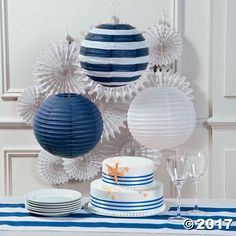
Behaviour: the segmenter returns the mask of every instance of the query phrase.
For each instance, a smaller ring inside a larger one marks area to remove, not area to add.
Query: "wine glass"
[[[207,158],[204,152],[193,152],[191,153],[186,153],[186,160],[188,168],[189,176],[190,178],[193,182],[195,186],[195,205],[193,210],[187,212],[194,215],[199,215],[204,214],[204,212],[199,210],[198,207],[198,186],[200,181],[204,175],[205,172],[207,167]]]
[[[177,191],[178,196],[177,197],[178,204],[177,211],[177,216],[171,217],[170,216],[169,220],[172,221],[179,223],[183,223],[186,219],[186,218],[181,216],[180,206],[181,190],[182,187],[188,177],[188,171],[187,167],[185,154],[173,154],[175,155],[170,155],[167,159],[167,170],[170,177],[173,183],[175,184]]]

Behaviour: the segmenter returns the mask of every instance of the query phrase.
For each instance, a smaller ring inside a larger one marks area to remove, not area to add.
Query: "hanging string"
[[[116,13],[117,11],[117,5],[120,3],[117,1],[113,0],[112,3],[112,12],[111,21],[115,23],[113,24],[119,24],[120,22],[120,20]]]
[[[165,22],[167,21],[167,15],[165,14],[165,10],[163,6],[162,8],[162,21]]]

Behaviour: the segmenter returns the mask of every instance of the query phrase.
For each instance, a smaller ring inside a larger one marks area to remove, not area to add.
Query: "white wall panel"
[[[234,0],[215,0],[212,9],[212,74],[211,78],[212,108],[212,116],[208,121],[208,123],[212,129],[212,158],[211,177],[212,181],[211,185],[212,189],[212,197],[217,198],[236,198],[235,186],[235,175],[236,160],[235,156],[236,142],[236,103],[235,62],[234,55],[236,50],[235,45],[236,33],[234,24],[236,17],[234,13],[236,5]]]
[[[225,193],[225,198],[234,199],[236,198],[236,188],[232,186],[236,185],[235,184],[235,180],[234,175],[235,177],[236,158],[236,148],[235,150],[236,144],[235,146],[234,144],[233,149],[225,149],[224,152],[225,170],[224,168],[225,174],[225,184],[224,182],[225,188],[224,187]]]
[[[236,34],[235,21],[235,17],[236,1],[232,0],[228,0],[226,1],[225,12],[225,66],[225,88],[224,95],[227,97],[236,97],[236,75],[235,64],[236,46],[235,41],[236,43]]]

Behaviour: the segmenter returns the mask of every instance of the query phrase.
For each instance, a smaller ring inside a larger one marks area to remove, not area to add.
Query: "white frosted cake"
[[[103,161],[102,170],[102,178],[92,181],[90,188],[90,199],[89,208],[92,212],[103,215],[123,217],[133,217],[154,215],[164,210],[165,207],[163,201],[163,185],[153,179],[154,175],[154,164],[151,160],[141,157],[136,157],[124,156],[122,157],[115,157],[109,158]]]

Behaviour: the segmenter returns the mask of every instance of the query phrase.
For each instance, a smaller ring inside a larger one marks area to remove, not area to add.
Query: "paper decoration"
[[[139,143],[148,148],[160,150],[170,148],[168,149],[174,148],[184,143],[191,135],[195,126],[196,118],[195,110],[193,104],[183,92],[173,87],[161,87],[157,88],[148,88],[143,91],[134,98],[130,105],[128,113],[128,126],[132,135]]]
[[[34,123],[34,133],[39,144],[46,150],[52,154],[67,158],[72,158],[77,157],[86,153],[93,149],[97,144],[101,137],[103,129],[103,124],[100,112],[94,104],[88,99],[80,95],[74,94],[57,94],[59,95],[52,96],[45,100],[36,113]]]
[[[85,91],[87,80],[86,76],[83,71],[80,65],[79,57],[79,52],[80,44],[75,42],[70,42],[65,40],[63,41],[57,41],[49,44],[49,46],[42,50],[38,57],[34,66],[33,75],[36,81],[43,91],[48,94],[69,93],[85,93]]]
[[[159,24],[148,28],[148,29],[145,34],[145,37],[147,41],[149,49],[150,49],[150,58],[149,65],[150,67],[155,66],[163,66],[171,65],[174,61],[180,57],[182,50],[182,41],[181,37],[177,31],[173,28],[168,25],[165,21],[160,21],[160,23]]]
[[[147,66],[149,58],[149,51],[144,37],[132,26],[128,24],[102,24],[93,28],[82,41],[80,51],[80,57],[81,65],[88,76],[93,80],[104,86],[113,87],[126,85],[132,81],[137,80],[145,70]]]
[[[18,98],[17,105],[17,110],[19,115],[23,120],[25,122],[30,125],[33,125],[33,122],[36,111],[44,100],[46,99],[46,94],[43,92],[41,90],[38,86],[35,85],[25,89],[21,96]]]
[[[69,178],[64,168],[63,161],[63,160],[61,157],[55,156],[44,150],[42,150],[39,154],[37,160],[37,169],[38,173],[42,179],[49,183],[56,185],[58,184],[62,184],[68,182]]]
[[[113,102],[107,102],[103,99],[104,100],[95,99],[94,102],[97,106],[101,113],[103,120],[103,131],[102,140],[110,141],[108,140],[111,138],[115,138],[117,134],[121,133],[121,128],[126,128],[127,113],[129,105],[130,104],[126,102],[120,103],[122,102],[117,103]]]
[[[81,181],[86,181],[91,179],[95,176],[96,176],[99,171],[100,171],[101,165],[101,164],[98,158],[97,159],[97,155],[93,155],[93,156],[88,153],[81,157],[79,157],[72,159],[65,159],[63,164],[66,172],[71,179],[73,179]]]
[[[191,86],[190,82],[186,81],[186,77],[182,76],[177,72],[178,73],[173,73],[172,69],[167,71],[163,70],[162,71],[152,72],[149,73],[147,87],[173,87],[177,88],[187,95],[190,100],[192,100],[194,97],[192,93],[193,93],[193,89],[189,86]]]
[[[129,83],[128,85],[119,87],[107,87],[103,86],[92,80],[91,79],[89,83],[88,84],[89,89],[87,89],[88,94],[95,97],[95,98],[100,100],[103,99],[107,102],[109,101],[118,102],[122,102],[131,101],[133,97],[143,90],[148,83],[149,82],[148,77],[148,73],[146,70],[141,77],[137,80]]]

